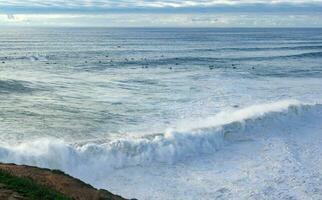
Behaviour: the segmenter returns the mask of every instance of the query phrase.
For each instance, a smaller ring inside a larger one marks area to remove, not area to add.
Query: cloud
[[[285,26],[290,27],[298,26],[305,27],[322,27],[322,0],[185,0],[83,0],[0,0],[0,19],[0,25],[25,25],[48,26],[106,26],[110,27],[135,26],[176,26],[199,27],[203,26],[218,27],[281,27]]]
[[[0,15],[0,26],[1,24],[4,25],[9,24],[13,25],[18,24],[27,24],[29,22],[28,17],[24,15],[20,15],[16,16],[12,14],[8,14],[6,15]]]
[[[11,14],[8,14],[7,17],[8,20],[15,20],[15,16]]]
[[[15,15],[15,25],[47,26],[82,26],[105,27],[174,27],[299,27],[322,27],[322,14],[318,15],[294,14],[264,14],[248,13],[250,14],[241,13],[203,14],[199,13],[189,14],[133,14],[99,14],[95,15],[81,14],[21,14]],[[12,20],[8,20],[7,15],[0,15],[0,24],[8,25],[12,24]]]
[[[1,6],[21,6],[44,7],[99,7],[177,7],[196,7],[203,6],[228,5],[256,4],[281,4],[283,3],[292,4],[322,3],[322,0],[186,0],[188,1],[180,0],[48,0],[44,1],[40,0],[1,0],[0,3]]]
[[[253,11],[285,11],[289,10],[292,11],[322,11],[322,0],[189,0],[185,1],[183,0],[0,0],[0,11],[4,12],[37,13],[66,13],[75,12],[73,13],[88,12],[96,13],[105,12],[166,12],[201,12],[205,11],[212,12],[234,12],[243,10],[248,12]]]

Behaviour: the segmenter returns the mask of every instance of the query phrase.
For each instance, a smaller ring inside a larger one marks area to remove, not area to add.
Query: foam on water
[[[246,108],[228,112],[223,112],[203,120],[186,123],[185,127],[181,127],[173,130],[169,130],[163,134],[149,135],[138,138],[132,138],[120,139],[102,144],[89,143],[87,144],[69,144],[64,141],[46,138],[35,141],[26,141],[14,146],[10,146],[3,143],[0,148],[0,161],[5,162],[34,165],[44,167],[60,169],[78,177],[88,180],[116,169],[132,166],[141,165],[147,165],[158,162],[172,164],[193,156],[212,153],[225,146],[240,140],[249,139],[256,136],[262,127],[272,130],[284,127],[293,126],[295,120],[303,120],[311,115],[318,116],[322,111],[322,107],[320,104],[312,105],[306,105],[296,101],[291,100],[289,101],[281,101],[273,103],[251,106]]]
[[[318,177],[319,169],[311,170],[315,166],[321,166],[322,139],[320,135],[321,107],[322,86],[321,53],[322,29],[154,29],[46,28],[42,29],[4,28],[0,34],[0,162],[11,162],[60,169],[90,183],[128,197],[138,197],[142,199],[215,199],[213,188],[218,188],[219,199],[232,199],[227,196],[219,196],[228,189],[235,191],[236,199],[248,199],[255,192],[263,179],[263,196],[252,199],[267,199],[272,192],[270,183],[276,185],[276,199],[288,199],[279,194],[297,187],[304,180],[318,188],[322,188],[322,181],[313,182],[311,176],[301,177],[303,166],[308,166],[305,171],[315,173],[312,177]],[[318,192],[314,190],[307,192],[309,199]],[[299,177],[299,184],[294,184],[292,175]],[[244,197],[239,189],[245,187]],[[301,154],[309,159],[300,160]],[[297,200],[307,196],[300,194]],[[243,169],[230,170],[236,166]],[[294,160],[291,166],[288,160]],[[292,178],[285,180],[285,175]],[[226,183],[225,189],[220,187]]]

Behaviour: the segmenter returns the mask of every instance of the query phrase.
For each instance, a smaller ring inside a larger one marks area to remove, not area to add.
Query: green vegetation
[[[31,180],[27,178],[23,178],[14,176],[2,170],[0,170],[0,183],[4,184],[7,188],[16,192],[28,198],[28,199],[37,200],[41,199],[44,200],[71,200],[71,198],[66,197],[63,195],[47,187],[38,184]]]

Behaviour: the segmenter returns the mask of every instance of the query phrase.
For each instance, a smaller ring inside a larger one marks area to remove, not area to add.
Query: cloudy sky
[[[185,27],[322,27],[322,0],[190,0],[186,1],[182,0],[0,0],[0,26],[91,26],[114,27],[137,27],[150,26],[161,27],[165,26],[174,27],[180,26]]]

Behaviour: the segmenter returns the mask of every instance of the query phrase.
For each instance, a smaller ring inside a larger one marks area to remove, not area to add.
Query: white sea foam
[[[28,57],[30,61],[48,61],[47,56],[36,55],[38,56],[32,55],[34,56],[28,56],[27,59]]]
[[[250,139],[260,133],[262,128],[274,130],[283,127],[292,126],[296,121],[308,119],[308,116],[316,116],[322,112],[322,105],[304,105],[297,101],[281,101],[273,103],[257,105],[234,111],[220,113],[212,117],[200,121],[190,122],[185,129],[181,128],[177,130],[169,130],[164,134],[139,138],[125,139],[120,139],[103,144],[88,143],[84,145],[70,144],[60,140],[47,138],[34,141],[27,141],[15,146],[10,146],[3,143],[0,148],[0,161],[22,164],[34,165],[42,167],[54,168],[63,170],[77,177],[89,179],[114,169],[138,165],[146,165],[157,162],[168,163],[173,163],[192,156],[213,152],[224,146],[243,139]]]

